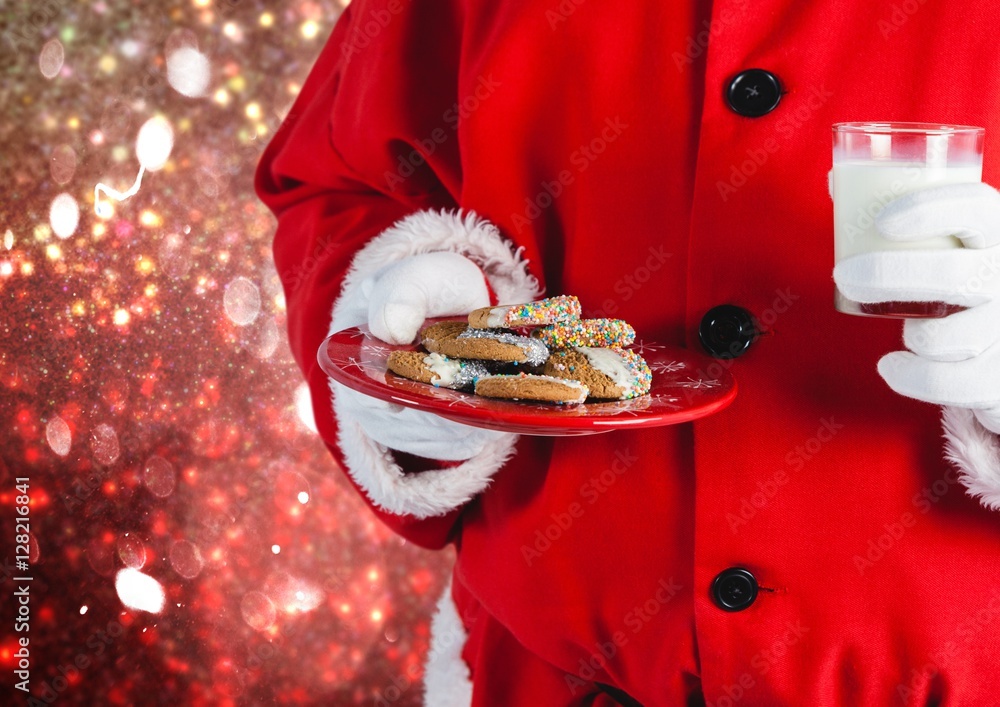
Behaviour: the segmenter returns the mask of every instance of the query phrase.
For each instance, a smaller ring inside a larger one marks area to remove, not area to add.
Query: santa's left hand
[[[839,291],[849,299],[864,303],[900,301],[919,302],[944,302],[968,308],[940,319],[908,319],[903,326],[904,344],[909,351],[890,352],[878,362],[878,371],[892,389],[903,395],[936,404],[972,409],[980,423],[992,432],[1000,433],[1000,192],[982,182],[934,187],[904,195],[888,204],[875,220],[881,236],[893,241],[912,241],[953,234],[962,240],[964,248],[933,250],[901,250],[866,253],[847,258],[837,264],[833,275]]]

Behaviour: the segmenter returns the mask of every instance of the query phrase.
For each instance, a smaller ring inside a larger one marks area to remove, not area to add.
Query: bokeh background
[[[280,124],[347,0],[264,2],[253,0],[8,0],[0,5],[0,485],[4,606],[0,646],[2,704],[27,704],[27,695],[14,689],[17,637],[29,636],[31,693],[55,704],[420,704],[420,666],[427,650],[429,618],[452,559],[447,553],[426,553],[389,534],[365,509],[312,430],[310,404],[285,340],[283,295],[269,252],[275,222],[253,194],[252,175],[261,151]],[[173,132],[173,151],[160,169],[145,172],[136,194],[95,213],[95,185],[126,193],[139,171],[136,137],[148,120]],[[15,567],[15,479],[26,476],[30,485],[30,568]],[[14,633],[14,578],[29,575],[30,633]]]

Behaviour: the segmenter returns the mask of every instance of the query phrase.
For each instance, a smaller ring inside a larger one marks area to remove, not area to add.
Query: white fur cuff
[[[467,635],[453,599],[450,580],[438,603],[436,612],[431,623],[430,649],[425,667],[424,688],[424,704],[428,707],[468,707],[472,700],[472,685],[470,672],[461,655]]]
[[[443,515],[465,504],[489,485],[492,476],[513,454],[517,435],[505,435],[488,443],[480,454],[454,467],[406,474],[394,460],[392,451],[371,439],[353,419],[339,407],[337,397],[333,395],[333,409],[338,421],[338,444],[344,456],[346,470],[374,504],[390,513],[424,518]]]
[[[333,309],[330,333],[366,323],[368,315],[368,296],[364,281],[386,266],[418,254],[434,252],[454,252],[467,257],[479,266],[501,303],[522,303],[538,299],[541,293],[537,279],[528,272],[526,263],[508,240],[504,239],[496,227],[473,212],[449,211],[419,211],[406,217],[374,238],[358,252],[344,281],[341,295]]]
[[[988,430],[979,423],[972,410],[954,407],[944,407],[942,419],[946,441],[945,450],[947,459],[959,469],[960,479],[971,495],[979,499],[983,505],[992,510],[1000,510],[1000,437]]]
[[[478,265],[502,303],[531,302],[540,296],[538,281],[528,272],[526,263],[508,241],[503,238],[497,228],[474,213],[421,211],[408,216],[374,238],[358,252],[344,281],[340,297],[333,308],[330,332],[368,323],[368,294],[365,282],[382,268],[411,256],[433,252],[454,252],[467,257]],[[443,515],[464,504],[487,487],[492,476],[514,452],[517,435],[505,435],[487,444],[481,453],[455,467],[406,474],[395,461],[392,452],[366,435],[347,410],[339,409],[337,398],[333,394],[333,408],[338,421],[338,443],[344,455],[346,470],[375,505],[391,513],[424,518]]]

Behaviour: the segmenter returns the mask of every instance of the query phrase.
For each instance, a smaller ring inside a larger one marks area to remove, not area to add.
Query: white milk
[[[875,218],[889,202],[903,194],[931,186],[981,181],[982,165],[931,166],[921,163],[878,161],[841,161],[833,166],[832,190],[834,205],[835,261],[863,252],[910,249],[937,249],[961,247],[961,243],[956,237],[948,236],[909,242],[895,242],[884,239],[877,233],[874,223]]]

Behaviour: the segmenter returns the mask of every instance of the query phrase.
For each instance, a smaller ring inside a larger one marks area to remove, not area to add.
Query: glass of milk
[[[831,178],[831,193],[834,204],[835,261],[865,252],[907,249],[938,249],[963,247],[958,238],[947,236],[909,242],[892,242],[881,237],[875,227],[875,218],[889,202],[901,195],[931,186],[981,181],[984,129],[979,127],[899,122],[866,122],[833,124],[833,168]],[[863,316],[921,318],[945,316],[961,308],[939,302],[893,302],[866,304],[850,301],[837,290],[834,304],[838,311]]]

